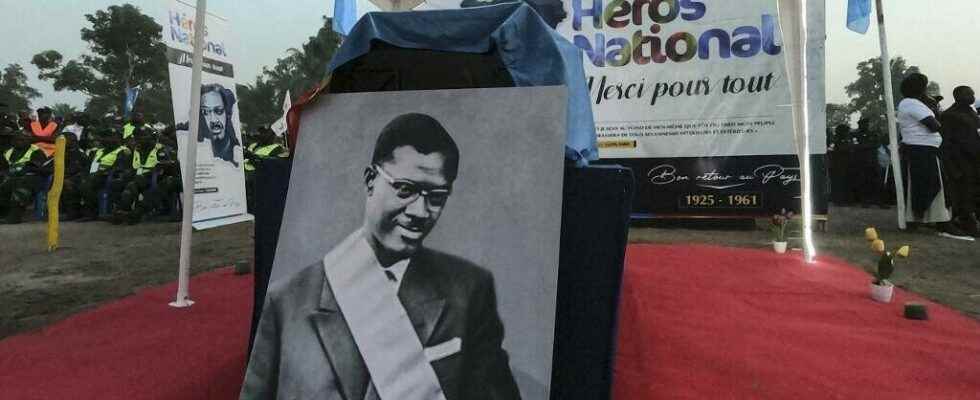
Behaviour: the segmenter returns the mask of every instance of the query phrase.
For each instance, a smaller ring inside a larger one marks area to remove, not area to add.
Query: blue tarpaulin
[[[486,53],[495,48],[517,86],[539,86],[566,85],[568,89],[567,135],[565,153],[567,158],[583,165],[598,158],[595,130],[588,89],[586,83],[580,50],[548,26],[527,4],[511,3],[482,7],[446,10],[368,13],[357,22],[327,69],[329,73],[348,62],[369,52],[372,40],[378,40],[402,48],[471,53]]]

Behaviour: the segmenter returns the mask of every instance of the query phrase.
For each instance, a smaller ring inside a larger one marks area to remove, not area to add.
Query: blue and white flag
[[[126,88],[126,98],[124,106],[124,115],[128,117],[133,110],[141,89],[139,86],[134,87]]]
[[[358,19],[357,10],[357,0],[335,0],[334,5],[332,23],[334,31],[342,35],[348,35]]]
[[[869,28],[871,20],[871,0],[848,0],[847,19],[847,28],[858,33],[865,34]]]

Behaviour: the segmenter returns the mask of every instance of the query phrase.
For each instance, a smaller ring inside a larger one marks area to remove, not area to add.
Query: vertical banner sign
[[[563,0],[567,17],[556,29],[582,50],[603,163],[615,163],[632,167],[640,179],[633,214],[644,216],[763,216],[783,208],[800,211],[800,163],[796,154],[789,86],[775,0]],[[823,1],[817,1],[811,19],[817,19],[819,45],[809,61],[814,67],[811,102],[812,151],[818,214],[826,212],[823,156],[826,152],[823,83]]]
[[[231,39],[231,30],[226,20],[209,13],[205,22],[204,57],[202,70],[201,106],[199,110],[189,110],[193,51],[194,25],[195,7],[180,1],[173,1],[168,9],[163,31],[163,38],[168,47],[167,52],[173,107],[178,136],[180,162],[184,163],[191,112],[201,112],[197,151],[197,165],[194,188],[195,193],[193,219],[194,225],[211,227],[245,220],[246,211],[242,134],[234,77],[234,48],[229,46]]]

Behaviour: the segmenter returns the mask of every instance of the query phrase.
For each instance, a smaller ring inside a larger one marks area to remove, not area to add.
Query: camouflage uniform
[[[5,151],[2,156],[3,161],[1,166],[2,170],[0,177],[0,215],[6,215],[5,222],[15,224],[20,222],[26,207],[32,202],[36,190],[43,190],[42,185],[50,171],[51,165],[42,150],[32,145],[26,146],[16,146]]]

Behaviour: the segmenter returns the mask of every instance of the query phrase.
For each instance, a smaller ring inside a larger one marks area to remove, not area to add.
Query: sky
[[[903,56],[941,86],[944,96],[951,100],[954,86],[965,85],[980,89],[980,13],[976,7],[976,0],[938,0],[932,1],[884,0],[891,56]],[[83,15],[121,2],[117,0],[0,0],[0,36],[4,44],[0,56],[0,67],[14,62],[21,64],[31,79],[31,85],[41,91],[43,98],[34,102],[41,104],[64,102],[78,106],[84,103],[84,96],[67,92],[55,92],[49,83],[37,80],[37,71],[29,62],[33,55],[46,49],[57,49],[70,60],[85,51],[85,44],[79,37],[79,30],[86,25]],[[209,0],[209,11],[225,17],[233,26],[240,47],[236,70],[240,84],[252,82],[263,66],[271,65],[291,47],[298,47],[322,25],[321,17],[332,9],[330,0]],[[825,0],[827,29],[826,58],[827,77],[825,88],[828,102],[846,103],[848,99],[843,87],[857,78],[856,63],[881,55],[876,23],[865,36],[845,29],[846,0]],[[148,15],[159,15],[165,11],[168,0],[131,0]]]

